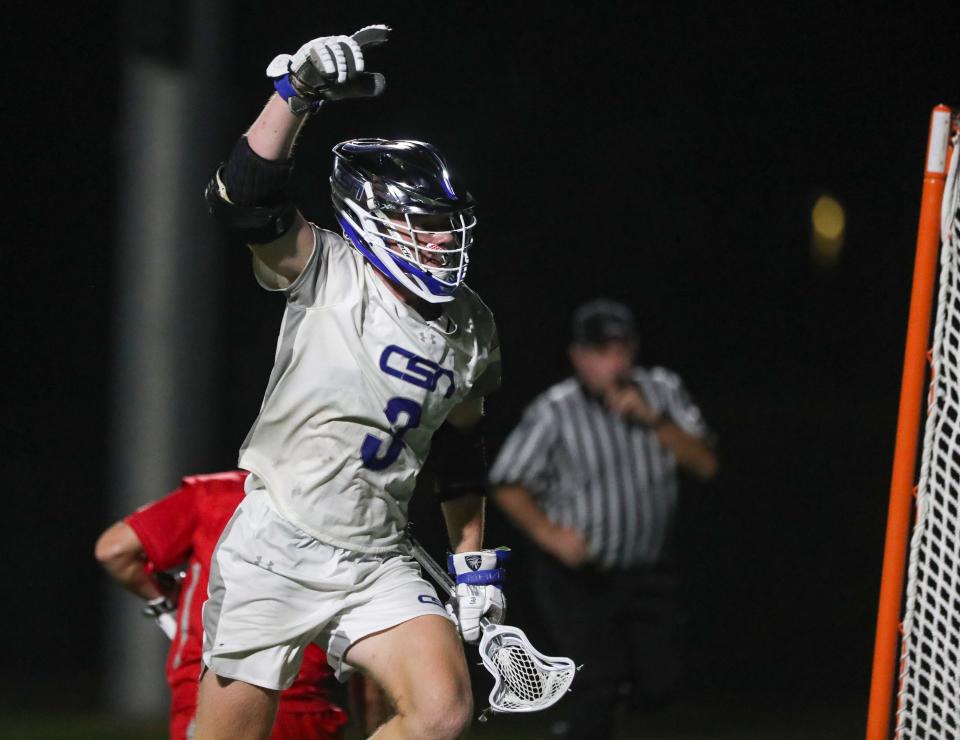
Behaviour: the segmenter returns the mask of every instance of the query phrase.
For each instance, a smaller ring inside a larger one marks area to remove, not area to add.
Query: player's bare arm
[[[447,529],[450,544],[453,552],[475,551],[482,547],[484,526],[485,500],[481,494],[465,494],[455,499],[442,502],[441,506]]]
[[[483,396],[475,395],[467,398],[451,410],[444,425],[434,438],[440,444],[436,450],[441,461],[438,466],[442,507],[453,552],[448,561],[448,567],[457,584],[456,595],[448,605],[448,611],[456,619],[463,638],[470,643],[479,639],[481,617],[501,624],[505,614],[506,604],[502,590],[503,567],[509,556],[508,548],[482,549],[486,482],[486,460],[480,425],[483,418]]]
[[[145,600],[148,604],[144,609],[144,614],[153,618],[166,635],[172,639],[175,633],[176,625],[172,615],[176,607],[175,600],[175,593],[167,594],[160,589],[156,580],[146,570],[147,559],[142,543],[134,529],[124,521],[118,521],[102,533],[95,546],[95,556],[98,561],[117,583],[127,590]]]
[[[469,470],[448,471],[446,478],[460,474],[466,485],[474,485],[477,491],[461,490],[451,491],[449,497],[445,495],[441,504],[453,552],[473,551],[482,548],[485,504],[482,490],[484,485],[482,477],[469,475]],[[482,457],[483,451],[474,448],[483,442],[477,437],[483,417],[483,397],[468,397],[450,411],[445,423],[450,427],[439,432],[440,454],[460,465],[465,458],[482,456],[472,464],[476,471],[486,466]],[[451,487],[450,480],[443,480],[442,485]],[[478,478],[471,482],[470,477]]]
[[[146,600],[153,600],[163,595],[155,582],[145,570],[146,560],[142,543],[133,529],[122,520],[112,525],[100,535],[95,547],[95,557],[113,579],[125,589]]]
[[[274,93],[247,133],[246,140],[252,152],[268,161],[290,161],[294,145],[305,119],[294,115],[287,104],[278,94]],[[314,249],[314,236],[309,226],[297,209],[289,231],[278,239],[263,245],[248,244],[253,254],[271,270],[290,282],[294,281],[302,272]]]

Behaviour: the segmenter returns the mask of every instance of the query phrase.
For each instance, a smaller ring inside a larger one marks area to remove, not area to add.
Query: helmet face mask
[[[450,178],[445,161],[435,148],[422,142],[364,139],[344,142],[334,148],[335,159],[331,183],[332,196],[338,219],[348,240],[377,269],[393,282],[432,304],[453,300],[453,293],[465,278],[477,220],[473,198]]]
[[[387,250],[429,274],[438,281],[454,289],[463,281],[469,261],[469,250],[473,242],[473,230],[476,224],[476,217],[471,211],[429,217],[407,214],[370,214],[368,219],[374,222]],[[425,229],[417,224],[429,226]],[[424,225],[425,218],[430,220]]]

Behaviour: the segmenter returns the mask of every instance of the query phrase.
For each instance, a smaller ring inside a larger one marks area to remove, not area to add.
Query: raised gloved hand
[[[267,66],[266,75],[274,80],[274,86],[280,96],[286,101],[294,114],[299,115],[315,112],[324,101],[356,97],[371,97],[381,94],[385,86],[385,79],[382,74],[365,72],[364,49],[386,43],[390,29],[384,25],[373,25],[362,28],[351,36],[334,36],[320,37],[307,42],[294,54],[280,54]]]
[[[448,555],[448,568],[456,583],[456,597],[446,604],[447,611],[456,619],[464,641],[471,643],[478,641],[482,632],[480,623],[481,617],[497,624],[502,623],[505,615],[506,603],[502,590],[505,573],[503,565],[508,559],[511,551],[507,548],[502,547],[494,550],[472,551]]]

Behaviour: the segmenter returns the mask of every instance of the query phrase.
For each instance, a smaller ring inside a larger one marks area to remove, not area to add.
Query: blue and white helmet
[[[431,144],[409,140],[355,139],[334,146],[334,165],[330,180],[333,204],[345,237],[373,266],[393,282],[431,303],[450,302],[456,289],[465,279],[476,223],[474,198],[451,176],[445,159]]]

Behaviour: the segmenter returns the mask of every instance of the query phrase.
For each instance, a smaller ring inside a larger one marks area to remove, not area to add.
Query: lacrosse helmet
[[[390,280],[430,303],[452,301],[454,291],[465,279],[476,223],[474,199],[451,173],[443,156],[434,146],[420,141],[366,138],[346,141],[335,146],[333,171],[330,179],[332,198],[337,217],[346,238],[372,265]]]

